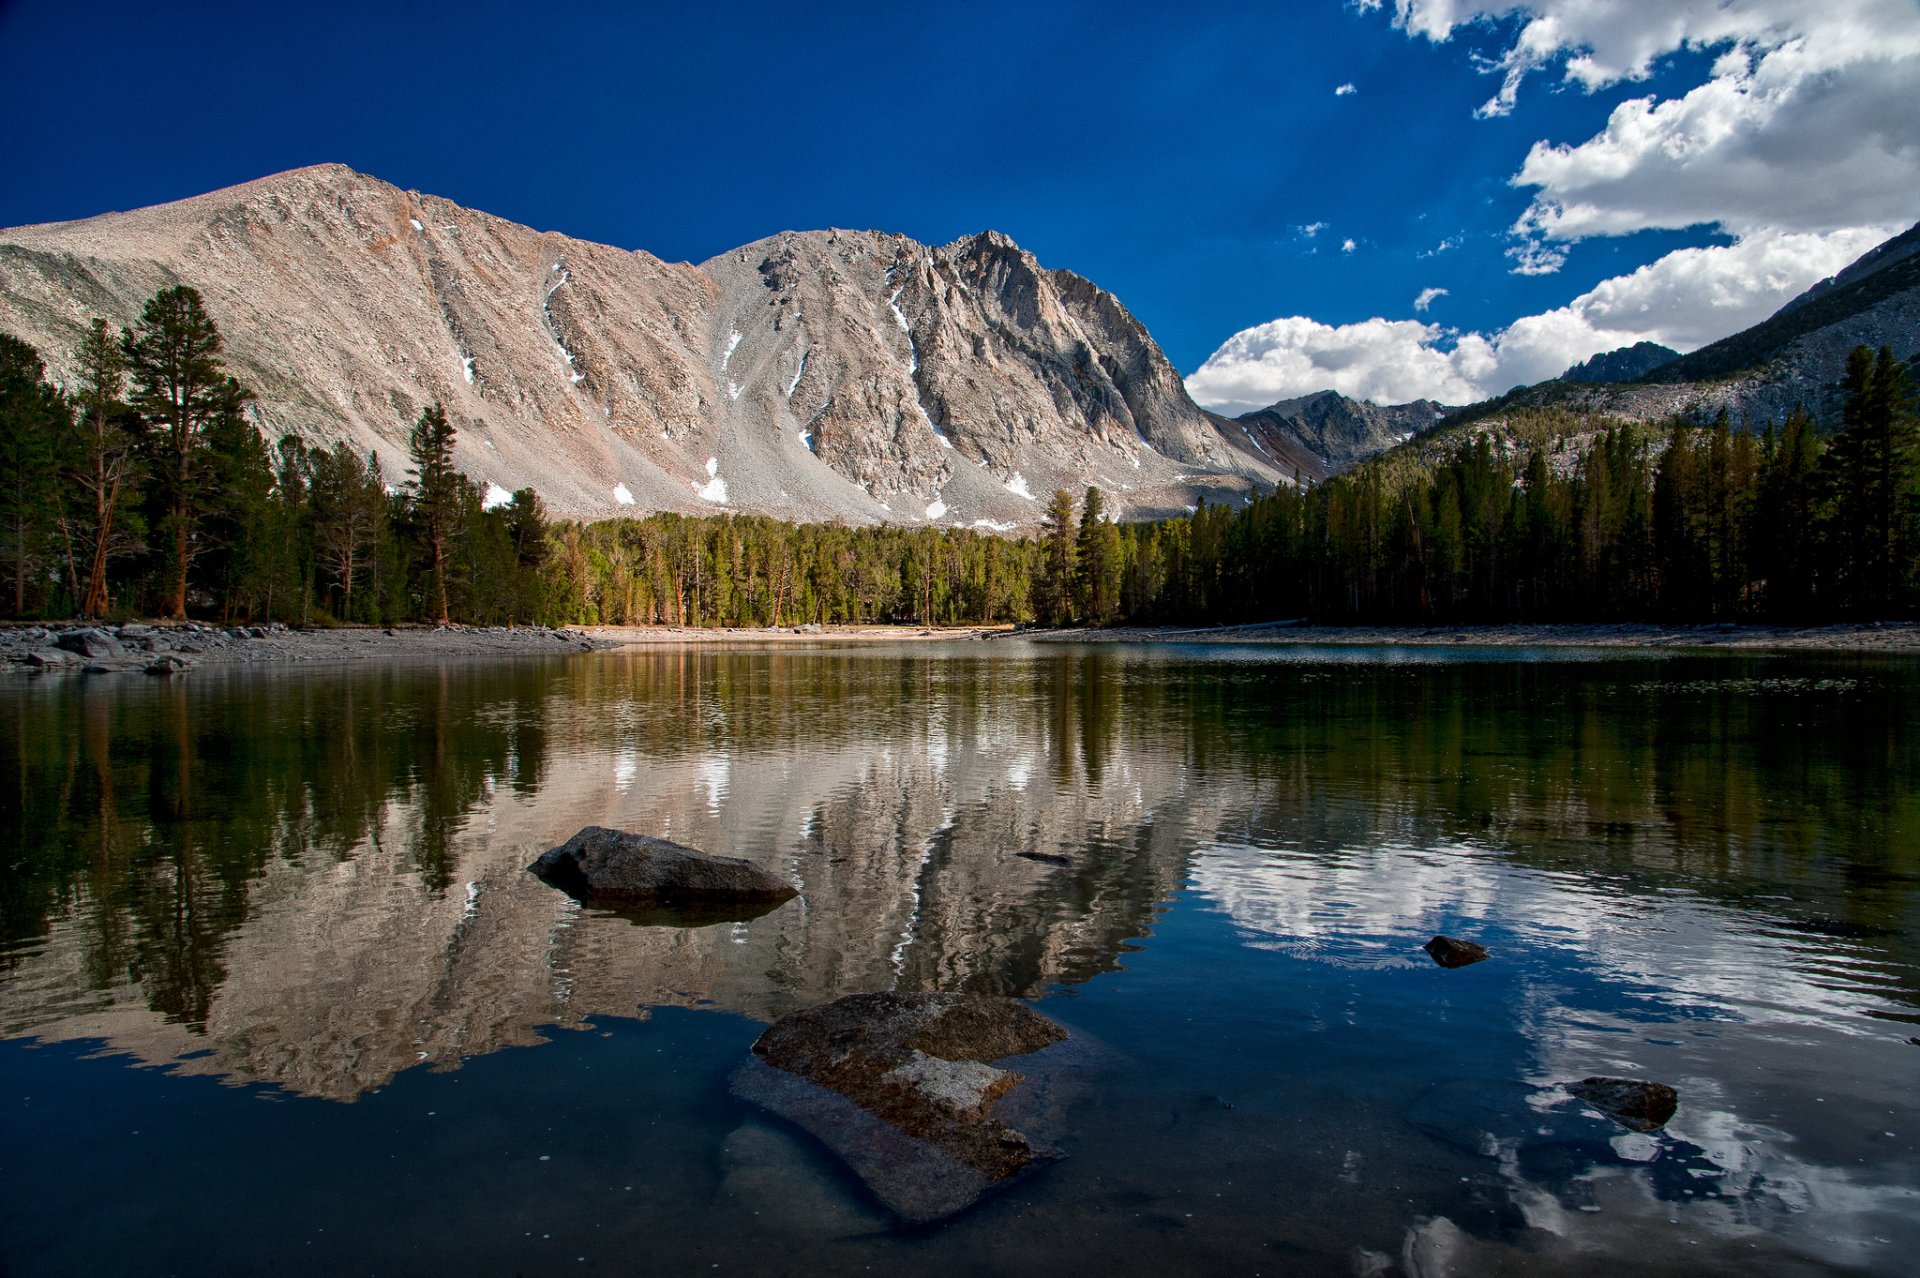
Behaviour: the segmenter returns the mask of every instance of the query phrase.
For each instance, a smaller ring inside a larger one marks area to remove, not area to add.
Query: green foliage
[[[69,408],[45,380],[43,363],[29,344],[0,333],[0,564],[6,573],[5,607],[15,617],[28,615],[30,606],[41,607],[49,591],[47,570],[57,558],[59,514],[57,494],[58,446],[72,422]]]
[[[562,525],[550,533],[541,581],[549,614],[571,622],[756,627],[814,624],[896,624],[951,625],[1023,620],[1029,613],[1028,597],[1041,554],[1035,544],[955,529],[794,525],[758,516],[691,517],[664,513],[640,518]]]
[[[1133,621],[1220,624],[1308,617],[1321,621],[1411,624],[1556,620],[1787,621],[1911,615],[1920,603],[1920,440],[1906,368],[1890,352],[1859,349],[1848,364],[1846,428],[1825,451],[1804,411],[1761,438],[1733,432],[1724,416],[1706,429],[1676,419],[1656,446],[1628,426],[1551,409],[1511,413],[1500,432],[1483,425],[1451,432],[1451,443],[1397,452],[1310,490],[1282,488],[1233,513],[1204,507],[1188,518],[1122,529],[1122,611]]]
[[[218,358],[224,343],[197,290],[180,284],[156,293],[145,305],[138,328],[123,331],[121,346],[132,381],[131,404],[146,424],[154,527],[162,534],[165,558],[160,610],[168,617],[185,618],[189,576],[195,560],[209,548],[201,521],[204,500],[214,489],[208,471],[208,434],[217,420],[238,412],[249,393],[225,373]]]

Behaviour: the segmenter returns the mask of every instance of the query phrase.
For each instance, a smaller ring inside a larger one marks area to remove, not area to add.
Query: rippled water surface
[[[1920,1242],[1920,664],[1868,659],[1470,651],[1052,648],[974,644],[811,650],[658,649],[502,664],[194,674],[181,680],[11,679],[0,696],[0,1273],[431,1273],[1506,1274],[1912,1274]],[[812,1139],[732,1098],[726,1080],[766,1021],[845,993],[898,987],[1023,996],[1104,1051],[1054,1165],[943,1227],[902,1232]],[[750,922],[674,929],[583,911],[523,868],[586,823],[633,828],[765,863],[802,885],[803,897]],[[1680,1088],[1680,1111],[1662,1132],[1632,1134],[1573,1101],[1559,1085],[1596,1073],[1662,1079]],[[1492,960],[1447,972],[1418,949],[1436,931],[1481,940]]]

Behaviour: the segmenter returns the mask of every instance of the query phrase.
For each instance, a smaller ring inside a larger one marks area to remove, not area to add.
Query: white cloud
[[[1920,74],[1920,4],[1897,0],[1395,0],[1395,26],[1430,40],[1446,41],[1462,26],[1511,17],[1521,20],[1510,43],[1490,67],[1502,73],[1501,88],[1479,113],[1499,116],[1513,111],[1526,76],[1559,66],[1564,80],[1590,91],[1647,78],[1664,56],[1683,49],[1719,51],[1705,81],[1677,98],[1640,97],[1617,105],[1602,132],[1575,144],[1534,143],[1514,181],[1537,192],[1515,229],[1533,243],[1709,224],[1737,235],[1763,230],[1826,231],[1910,222],[1920,214],[1920,112],[1913,105]],[[1552,269],[1547,257],[1520,256],[1520,268]]]
[[[1565,306],[1518,320],[1492,334],[1465,333],[1417,320],[1371,319],[1348,325],[1330,325],[1300,316],[1280,319],[1236,333],[1186,381],[1194,400],[1219,412],[1239,413],[1326,388],[1381,404],[1424,398],[1464,404],[1553,377],[1593,354],[1649,339],[1686,352],[1759,321],[1811,284],[1835,272],[1895,231],[1882,226],[1829,233],[1765,232],[1730,245],[1677,250],[1624,276],[1606,280]]]
[[[1302,225],[1298,228],[1299,232],[1304,238],[1311,239],[1315,237],[1323,230],[1327,228],[1328,224],[1322,220]]]
[[[1351,238],[1347,238],[1342,242],[1341,251],[1344,253],[1353,253],[1356,249],[1356,244],[1355,240]]]
[[[1415,299],[1413,304],[1415,312],[1426,312],[1435,300],[1449,294],[1449,289],[1438,287],[1430,287],[1422,290]]]
[[[1416,256],[1423,259],[1433,257],[1460,247],[1464,241],[1464,236],[1456,235],[1444,239],[1431,249],[1418,252]]]
[[[1340,85],[1334,90],[1335,96],[1347,96],[1357,93],[1357,87],[1353,82],[1348,82]]]

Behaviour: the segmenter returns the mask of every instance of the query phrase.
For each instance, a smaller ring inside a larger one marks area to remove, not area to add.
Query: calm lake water
[[[509,663],[0,682],[0,1271],[11,1275],[293,1273],[1523,1274],[1913,1274],[1920,1265],[1920,858],[1920,662],[1861,659],[1518,651],[1054,648],[999,643],[845,649],[665,649]],[[942,1227],[900,1232],[820,1146],[730,1095],[727,1078],[769,1019],[846,993],[901,988],[1022,996],[1105,1051],[1062,1140],[1067,1158]],[[803,886],[803,897],[750,922],[673,929],[587,912],[524,872],[532,857],[590,823],[635,829],[766,863]],[[1593,1073],[1659,1078],[1680,1088],[1680,1112],[1662,1132],[1630,1134],[1558,1088]],[[1437,931],[1483,941],[1491,961],[1442,971],[1418,947]]]

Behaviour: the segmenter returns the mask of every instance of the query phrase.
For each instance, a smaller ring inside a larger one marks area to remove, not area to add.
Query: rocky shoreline
[[[1425,628],[1403,627],[1334,627],[1284,622],[1254,625],[1205,628],[1123,628],[1018,631],[1019,637],[1045,643],[1122,643],[1239,644],[1273,646],[1563,647],[1654,649],[1730,649],[1920,654],[1920,623],[1900,622],[1861,623],[1810,627],[1723,624],[1691,626],[1668,626],[1634,623],[1606,624],[1563,623]]]
[[[27,673],[127,674],[177,675],[197,668],[413,659],[437,660],[505,656],[544,656],[617,647],[619,642],[579,630],[536,627],[495,628],[462,626],[296,630],[278,624],[224,627],[190,622],[177,624],[131,623],[115,626],[35,625],[0,629],[0,667]]]
[[[825,626],[762,628],[621,627],[425,627],[294,629],[279,625],[225,627],[192,623],[130,623],[114,626],[38,625],[0,627],[0,669],[29,673],[178,675],[200,667],[214,667],[536,656],[672,645],[885,643],[1015,639],[1054,644],[1233,644],[1266,646],[1523,647],[1784,651],[1920,654],[1920,624],[1905,622],[1814,627],[1601,625],[1567,624],[1435,628],[1329,627],[1286,623],[1212,628],[1076,628]]]

